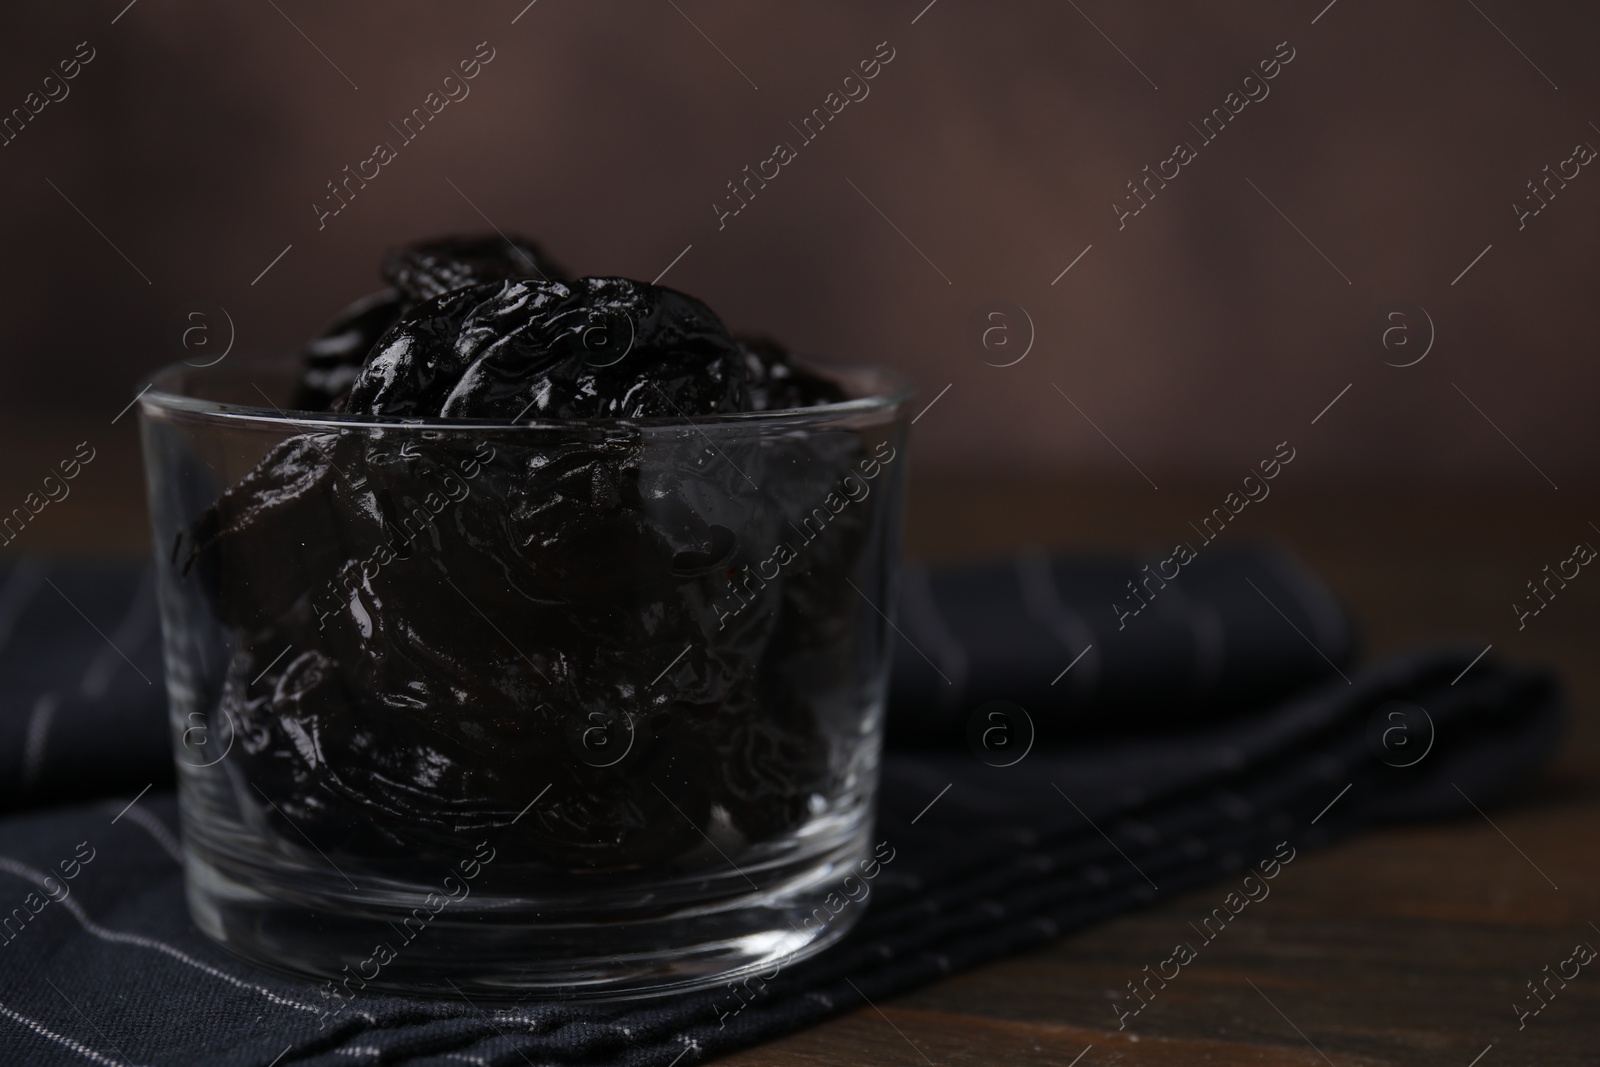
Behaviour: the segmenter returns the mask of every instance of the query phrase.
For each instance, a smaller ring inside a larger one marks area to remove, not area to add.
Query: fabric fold
[[[1162,731],[1229,717],[1263,705],[1348,667],[1355,648],[1354,627],[1327,589],[1292,558],[1270,547],[1214,548],[1185,568],[1179,578],[1164,583],[1138,558],[1027,555],[980,565],[926,569],[909,565],[900,590],[887,722],[890,748],[959,749],[970,747],[969,727],[988,701],[1005,701],[1027,712],[1042,747],[1075,745],[1087,736]],[[174,765],[157,613],[149,569],[123,564],[50,565],[32,560],[0,568],[0,811],[34,807],[171,785]],[[1145,588],[1151,607],[1119,626],[1113,605],[1138,603],[1129,588]]]
[[[82,1063],[80,1047],[112,1061],[262,1066],[347,1064],[353,1057],[415,1065],[544,1063],[684,1067],[815,1023],[974,965],[1037,946],[1104,918],[1218,879],[1217,904],[1248,874],[1258,882],[1295,877],[1294,857],[1367,826],[1394,820],[1456,816],[1502,801],[1539,769],[1560,738],[1564,697],[1552,677],[1459,650],[1417,653],[1324,682],[1270,708],[1144,738],[1107,737],[1062,751],[1035,750],[1010,767],[991,767],[969,752],[897,753],[886,756],[875,841],[878,866],[865,897],[841,906],[860,920],[832,949],[758,979],[688,995],[612,1004],[419,999],[361,992],[351,1008],[332,1017],[311,983],[258,971],[208,942],[188,923],[179,867],[161,840],[177,828],[173,801],[157,793],[23,815],[0,822],[0,911],[14,915],[0,943],[0,994],[7,1045],[36,1063]],[[95,852],[62,898],[19,921],[13,910],[82,843]],[[1221,908],[1196,930],[1191,952],[1226,934],[1231,908]],[[1131,996],[1107,1004],[1108,1029],[1139,1008]]]

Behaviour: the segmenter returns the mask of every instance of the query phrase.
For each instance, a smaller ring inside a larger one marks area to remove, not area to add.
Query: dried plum
[[[305,363],[298,390],[291,404],[298,410],[317,411],[338,410],[353,383],[367,353],[397,320],[406,302],[400,293],[391,288],[365,296],[345,308],[322,333],[305,346]]]
[[[348,409],[354,413],[514,419],[526,417],[553,419],[694,416],[749,409],[746,360],[713,312],[699,301],[671,290],[618,278],[582,278],[572,283],[513,281],[481,285],[444,294],[408,313],[374,348],[354,383]]]
[[[393,249],[384,257],[381,276],[414,303],[425,301],[447,292],[484,282],[528,278],[559,281],[568,277],[567,272],[552,261],[535,242],[518,236],[496,234],[467,237],[449,237]]]
[[[735,339],[742,353],[748,378],[748,410],[759,411],[793,409],[844,400],[843,391],[835,384],[794,362],[787,351],[774,340],[764,337],[741,337]]]
[[[345,308],[305,350],[305,364],[300,384],[292,403],[298,411],[342,411],[352,383],[371,349],[401,317],[417,305],[450,291],[487,282],[518,278],[563,279],[567,276],[535,243],[524,238],[497,234],[442,238],[390,250],[385,257],[381,273],[391,287],[365,296]]]
[[[506,271],[502,247],[463,238],[391,253],[384,272],[397,288],[354,307],[311,348],[323,395],[355,415],[535,422],[514,432],[383,427],[299,434],[277,446],[194,522],[178,552],[235,639],[222,701],[237,720],[251,780],[298,836],[380,865],[494,826],[525,859],[570,871],[619,872],[770,840],[803,824],[840,773],[821,692],[857,696],[848,626],[861,606],[848,581],[868,544],[870,510],[845,507],[837,489],[864,458],[858,434],[767,435],[720,447],[693,422],[652,432],[627,420],[804,407],[844,399],[843,390],[766,339],[733,339],[706,305],[677,291],[620,278],[534,279]],[[361,352],[347,392],[328,374]],[[549,791],[536,812],[518,820],[530,799]]]

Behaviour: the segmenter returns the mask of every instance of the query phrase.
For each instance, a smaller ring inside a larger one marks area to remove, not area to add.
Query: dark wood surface
[[[982,967],[718,1062],[743,1067],[807,1065],[1232,1065],[1564,1066],[1600,1062],[1600,967],[1589,965],[1519,1030],[1513,1003],[1528,1003],[1525,983],[1562,963],[1578,942],[1600,940],[1600,722],[1594,713],[1600,690],[1600,575],[1582,574],[1519,633],[1511,604],[1544,566],[1566,558],[1580,539],[1600,544],[1592,495],[1559,491],[1296,485],[1285,477],[1269,499],[1247,509],[1224,536],[1278,538],[1300,554],[1347,601],[1363,625],[1366,659],[1443,638],[1494,646],[1494,654],[1553,665],[1569,683],[1575,717],[1558,762],[1525,797],[1511,807],[1444,823],[1381,830],[1299,858],[1274,882],[1270,898],[1250,906],[1121,1033],[1110,1005],[1112,994],[1191,933],[1188,924],[1219,904],[1228,887],[1202,889],[1069,936],[1046,949]],[[955,559],[1031,546],[1062,548],[1165,548],[1232,486],[1092,485],[990,473],[964,478],[918,478],[912,483],[907,548],[924,559]],[[52,505],[5,553],[128,554],[146,550],[136,448],[124,419],[67,501]],[[18,452],[0,474],[0,491],[19,498],[56,443],[65,456],[79,435],[61,435]]]
[[[748,1067],[807,1065],[1215,1065],[1435,1065],[1488,1067],[1600,1063],[1600,972],[1590,964],[1520,1030],[1513,1003],[1529,1003],[1525,982],[1559,966],[1579,941],[1600,942],[1600,790],[1596,719],[1600,577],[1583,574],[1520,633],[1510,604],[1544,565],[1566,558],[1579,539],[1600,543],[1581,495],[1378,490],[1349,487],[1282,491],[1244,515],[1230,536],[1272,536],[1287,542],[1329,582],[1363,622],[1367,659],[1446,637],[1493,646],[1495,654],[1554,665],[1570,683],[1575,722],[1559,760],[1523,800],[1508,808],[1445,823],[1380,830],[1299,858],[1278,877],[1267,900],[1251,905],[1120,1033],[1110,997],[1193,933],[1188,925],[1219,905],[1229,886],[1198,890],[1062,939],[1048,948],[964,973],[718,1063]],[[977,478],[916,485],[908,528],[908,545],[923,557],[952,558],[1036,544],[1058,547],[1160,547],[1212,503],[1206,493]]]

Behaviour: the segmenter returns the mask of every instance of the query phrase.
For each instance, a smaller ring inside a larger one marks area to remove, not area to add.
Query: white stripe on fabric
[[[143,828],[175,862],[182,866],[183,856],[181,845],[163,821],[145,810],[135,807],[124,812],[126,818]]]
[[[60,701],[55,692],[47,692],[38,698],[30,715],[25,738],[23,764],[21,776],[21,790],[24,795],[30,793],[39,776],[43,761],[44,750],[50,724]]]
[[[58,902],[72,914],[88,933],[107,941],[134,945],[164,953],[185,964],[239,988],[259,993],[271,1001],[285,1006],[320,1015],[322,1009],[283,997],[262,986],[239,979],[190,956],[179,949],[143,935],[110,930],[94,922],[70,895]],[[8,857],[0,856],[0,868],[31,882],[49,894],[44,874]]]
[[[92,1061],[110,1067],[124,1067],[124,1062],[112,1059],[72,1038],[56,1033],[38,1022],[19,1013],[0,1002],[0,1013],[32,1030],[36,1033],[67,1048]]]

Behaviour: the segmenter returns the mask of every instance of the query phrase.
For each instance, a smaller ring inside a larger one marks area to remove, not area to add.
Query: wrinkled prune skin
[[[773,341],[733,339],[706,305],[675,291],[618,278],[508,279],[473,282],[405,308],[364,356],[344,405],[354,415],[530,421],[514,431],[389,428],[307,432],[280,443],[197,519],[175,551],[182,572],[200,585],[234,643],[220,701],[235,722],[249,784],[273,802],[260,813],[290,844],[301,840],[399,872],[423,850],[458,850],[464,835],[493,829],[521,861],[598,876],[706,862],[796,830],[844,777],[829,723],[855,693],[853,625],[865,606],[849,583],[870,543],[870,508],[840,505],[839,486],[865,452],[856,434],[772,435],[717,446],[692,424],[653,434],[627,421],[802,407],[844,399],[838,385],[793,363]],[[783,543],[795,554],[775,577],[757,573]],[[414,290],[442,270],[393,276]]]
[[[496,234],[470,237],[452,237],[409,245],[392,250],[384,258],[381,273],[386,280],[413,303],[420,303],[450,291],[489,281],[528,278],[559,281],[567,279],[568,273],[553,262],[534,241],[518,236]]]
[[[406,301],[397,290],[386,289],[361,298],[344,309],[319,336],[307,344],[304,350],[304,366],[292,405],[297,411],[340,411],[366,355],[399,318]]]
[[[786,350],[774,340],[764,337],[741,337],[735,339],[741,350],[748,377],[748,411],[781,410],[811,406],[821,402],[834,402],[844,399],[842,392],[832,383],[792,361]]]
[[[348,410],[364,414],[500,419],[550,419],[680,417],[750,410],[747,359],[711,310],[695,299],[667,289],[619,278],[581,278],[572,283],[513,281],[474,286],[445,294],[409,312],[375,347],[353,385]]]
[[[553,261],[533,242],[521,236],[493,234],[442,238],[390,250],[385,257],[381,273],[391,287],[359,299],[344,309],[305,349],[305,368],[292,405],[296,410],[342,412],[350,388],[368,352],[407,311],[446,292],[476,284],[514,278],[565,279],[568,273]]]

